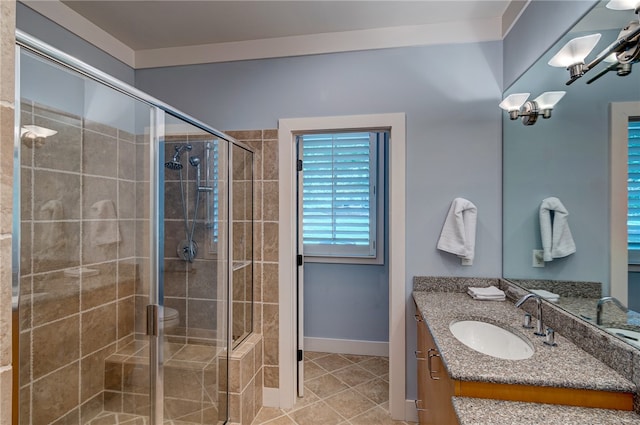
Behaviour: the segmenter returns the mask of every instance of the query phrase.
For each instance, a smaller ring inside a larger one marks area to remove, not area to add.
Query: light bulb
[[[543,93],[533,101],[537,103],[539,110],[548,110],[553,108],[561,99],[565,95],[566,91],[550,91]]]
[[[517,93],[507,96],[499,105],[499,107],[504,110],[510,112],[514,111],[518,111],[526,101],[530,95],[530,93]]]
[[[586,57],[593,49],[599,41],[601,34],[597,33],[591,35],[575,38],[566,43],[555,56],[551,58],[548,63],[550,66],[568,68],[575,65],[583,64]]]

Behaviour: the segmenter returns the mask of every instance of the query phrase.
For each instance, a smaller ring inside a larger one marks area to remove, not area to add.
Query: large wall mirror
[[[630,140],[640,134],[640,115],[640,63],[636,63],[628,76],[618,76],[616,70],[606,72],[592,83],[587,83],[611,64],[604,61],[568,86],[569,72],[565,69],[548,66],[548,62],[567,42],[576,37],[600,32],[601,38],[587,58],[587,63],[617,39],[622,28],[639,17],[632,10],[620,11],[606,8],[607,0],[597,4],[564,36],[504,93],[504,97],[514,93],[531,93],[530,100],[547,91],[567,91],[548,119],[539,118],[534,125],[523,125],[520,119],[511,120],[505,112],[503,119],[503,277],[530,290],[544,290],[549,299],[585,320],[599,325],[640,348],[640,301],[640,255],[634,260],[634,250],[628,250],[627,210],[628,192],[627,170],[631,167],[629,176],[633,179],[633,164],[629,165]],[[557,205],[542,214],[553,220],[552,231],[557,219],[566,219],[575,247],[574,253],[545,262],[536,251],[543,249],[540,215],[540,206],[550,198],[557,198],[567,215]],[[625,313],[613,300],[603,297],[614,297],[632,310]],[[636,171],[640,173],[640,155]]]

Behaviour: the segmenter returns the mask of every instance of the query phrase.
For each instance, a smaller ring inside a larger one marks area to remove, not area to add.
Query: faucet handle
[[[546,331],[546,338],[544,342],[544,344],[548,345],[549,346],[557,346],[557,342],[556,344],[554,339],[555,333],[555,331],[551,328],[547,328]]]
[[[528,313],[526,313],[524,314],[523,323],[523,328],[531,329],[534,327],[531,323],[532,316]]]

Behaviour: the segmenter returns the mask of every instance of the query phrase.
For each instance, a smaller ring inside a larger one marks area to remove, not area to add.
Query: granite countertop
[[[523,424],[536,425],[560,424],[567,425],[614,425],[640,424],[640,417],[633,412],[625,411],[590,408],[532,403],[462,397],[453,397],[453,403],[460,425],[519,425]]]
[[[413,297],[423,318],[434,338],[446,367],[452,379],[456,380],[558,387],[626,392],[635,392],[635,385],[597,359],[581,349],[556,331],[557,347],[550,347],[542,343],[544,338],[533,335],[533,330],[521,328],[524,311],[518,309],[509,301],[475,301],[467,293],[451,292],[427,292],[418,290],[413,292]],[[449,324],[456,320],[479,320],[501,326],[527,339],[533,344],[535,352],[531,358],[517,361],[501,359],[482,354],[462,344],[450,333]]]

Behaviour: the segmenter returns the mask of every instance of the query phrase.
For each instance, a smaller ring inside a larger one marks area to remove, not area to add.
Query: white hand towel
[[[103,200],[95,202],[91,207],[90,212],[90,218],[96,220],[91,222],[90,233],[90,239],[92,246],[96,246],[120,243],[121,239],[114,203],[110,200]]]
[[[437,248],[443,251],[451,253],[472,262],[474,257],[477,213],[477,209],[475,205],[469,201],[463,198],[455,198],[451,205],[444,223],[439,240],[437,244]]]
[[[567,210],[557,197],[550,197],[543,200],[540,206],[539,213],[541,235],[543,251],[543,261],[549,262],[556,258],[563,258],[577,251],[570,231],[567,219],[569,214]],[[553,224],[551,218],[551,211],[554,212]]]
[[[477,300],[494,301],[505,301],[506,299],[506,297],[505,296],[501,297],[491,297],[479,296],[475,296],[471,295],[473,299]]]
[[[531,289],[530,292],[534,293],[549,301],[554,302],[558,301],[560,297],[560,295],[543,289]]]
[[[489,297],[504,297],[506,293],[493,285],[488,287],[469,287],[468,292],[473,295]]]

